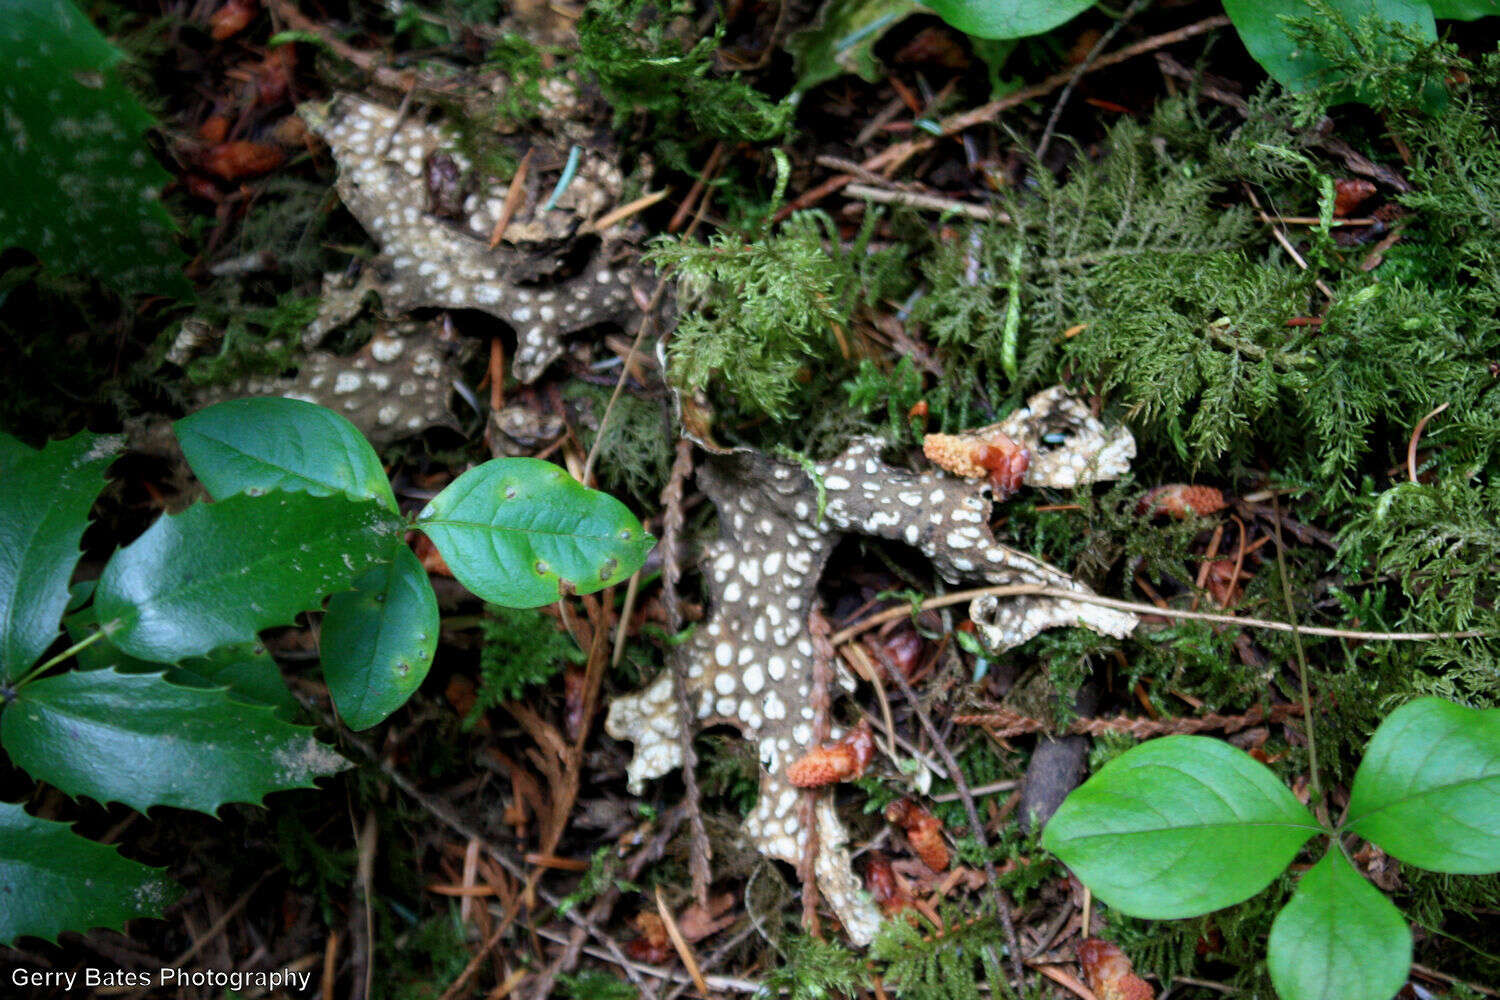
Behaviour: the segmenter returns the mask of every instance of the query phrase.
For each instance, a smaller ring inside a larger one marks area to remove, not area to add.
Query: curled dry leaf
[[[258,3],[254,0],[228,0],[209,17],[211,36],[215,41],[223,41],[237,34],[249,25],[258,12]]]
[[[948,868],[950,853],[942,835],[943,823],[926,809],[906,798],[901,798],[886,807],[885,816],[888,821],[901,827],[913,849],[926,865],[936,873]]]
[[[1154,1000],[1154,992],[1149,984],[1134,974],[1130,960],[1114,943],[1097,938],[1088,938],[1077,946],[1078,958],[1090,987],[1100,1000]]]
[[[1137,504],[1137,513],[1144,515],[1166,514],[1177,519],[1183,519],[1189,516],[1208,516],[1225,508],[1228,504],[1221,490],[1215,487],[1189,484],[1169,484],[1156,487],[1147,492]]]
[[[837,740],[814,748],[807,754],[787,766],[787,780],[793,785],[804,788],[818,787],[856,779],[861,776],[873,757],[875,748],[871,730],[867,721],[861,720],[860,724]]]
[[[218,143],[204,152],[201,161],[202,168],[228,182],[266,173],[277,168],[284,160],[284,152],[275,146],[244,140]]]

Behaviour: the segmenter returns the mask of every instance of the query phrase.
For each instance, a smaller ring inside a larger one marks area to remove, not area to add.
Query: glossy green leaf
[[[988,39],[1019,38],[1042,34],[1066,22],[1094,5],[1094,0],[926,0],[926,5],[952,26],[968,34]]]
[[[190,657],[173,664],[143,660],[125,653],[105,637],[91,643],[75,654],[79,667],[86,670],[113,668],[123,673],[162,673],[169,682],[195,687],[227,687],[231,696],[239,700],[275,706],[283,718],[294,718],[297,703],[282,677],[280,668],[260,642],[246,643],[221,647],[202,657]],[[96,609],[91,603],[65,616],[64,625],[70,641],[79,642],[97,630]],[[91,597],[97,581],[88,581],[72,587],[72,601],[79,604]]]
[[[40,679],[23,688],[0,718],[0,742],[15,764],[72,796],[84,795],[102,802],[120,801],[142,812],[160,804],[212,813],[225,802],[258,802],[270,791],[313,786],[313,779],[332,774],[349,765],[330,748],[313,739],[311,728],[294,726],[277,718],[271,708],[233,701],[223,689],[190,688],[168,683],[161,675],[123,673],[107,670],[69,672]]]
[[[1500,709],[1477,710],[1435,698],[1419,698],[1393,711],[1374,733],[1352,784],[1346,827],[1402,861],[1434,871],[1468,874],[1500,872]]]
[[[1229,744],[1202,736],[1170,736],[1144,743],[1114,759],[1070,795],[1045,827],[1042,844],[1061,858],[1102,901],[1133,916],[1161,919],[1194,916],[1239,902],[1262,890],[1290,862],[1303,843],[1319,829],[1314,819],[1268,768]]]
[[[852,73],[869,82],[878,82],[884,75],[884,70],[874,53],[875,46],[889,29],[922,8],[915,0],[830,0],[823,5],[815,24],[789,36],[786,47],[794,57],[797,76],[795,90],[804,91],[845,73]]]
[[[1436,18],[1443,19],[1471,20],[1486,16],[1500,15],[1500,0],[1431,0],[1430,4]]]
[[[583,487],[558,466],[533,458],[496,458],[466,472],[442,491],[420,514],[416,526],[431,538],[456,578],[473,593],[490,602],[513,607],[535,607],[558,601],[562,582],[584,595],[625,580],[641,566],[655,542],[631,512],[612,496]]]
[[[24,458],[34,453],[33,449],[11,435],[0,431],[0,475],[8,473],[11,468]]]
[[[182,272],[186,257],[175,245],[172,223],[159,198],[170,176],[156,161],[142,136],[154,120],[121,82],[115,69],[122,58],[70,0],[0,0],[0,66],[4,66],[4,84],[0,89],[0,248],[21,245],[61,272],[85,270],[124,292],[152,291],[187,297],[192,291]]]
[[[190,466],[211,495],[220,499],[241,492],[303,491],[318,495],[344,494],[380,500],[393,513],[398,509],[383,467],[369,442],[347,419],[328,409],[306,401],[279,397],[261,397],[222,401],[175,422],[174,429]]]
[[[1320,17],[1325,16],[1304,0],[1225,0],[1224,7],[1249,52],[1273,78],[1292,90],[1304,90],[1326,82],[1330,64],[1307,46],[1294,41],[1287,31],[1286,17]],[[1351,25],[1357,25],[1362,17],[1374,16],[1404,25],[1426,39],[1435,41],[1437,37],[1432,5],[1420,0],[1327,0],[1327,6]]]
[[[158,917],[182,891],[159,870],[122,857],[116,849],[74,834],[67,824],[41,819],[26,813],[21,804],[0,802],[0,900],[0,943],[13,944],[22,935],[56,942],[61,931],[85,932],[97,926],[120,930],[127,920],[139,917]]]
[[[119,450],[120,438],[81,433],[66,440],[49,443],[42,451],[13,452],[13,464],[0,479],[0,680],[13,680],[30,667],[58,635],[60,620],[67,605],[69,579],[80,556],[79,546],[92,505],[105,483],[104,472]]]
[[[1405,984],[1412,957],[1412,937],[1407,923],[1391,901],[1356,872],[1335,844],[1326,856],[1304,874],[1289,902],[1273,922],[1267,945],[1268,968],[1277,993],[1284,1000],[1390,1000]]]
[[[377,501],[336,496],[318,497],[299,492],[277,492],[258,497],[235,495],[215,503],[195,505],[183,513],[160,518],[137,541],[115,553],[100,578],[95,599],[97,615],[117,647],[140,659],[173,662],[235,643],[253,642],[259,629],[290,623],[298,612],[318,607],[325,595],[349,588],[355,578],[389,559],[404,524]]]
[[[354,591],[335,595],[330,601],[320,637],[325,680],[341,719],[353,730],[363,730],[382,721],[403,704],[423,682],[436,651],[440,622],[436,597],[421,562],[404,543],[400,543],[393,560],[370,571],[356,581]]]

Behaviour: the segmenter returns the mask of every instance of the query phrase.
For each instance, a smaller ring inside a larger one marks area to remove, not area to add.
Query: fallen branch
[[[1479,638],[1491,634],[1481,629],[1447,632],[1378,632],[1292,624],[1283,621],[1176,609],[1106,597],[1085,592],[1034,584],[1007,584],[965,590],[926,599],[916,606],[917,611],[954,605],[984,596],[1008,597],[1037,596],[1061,599],[1161,617],[1197,620],[1315,636],[1370,641],[1429,641],[1449,639]],[[843,629],[833,636],[832,641],[836,647],[870,629],[913,613],[910,605],[888,609]]]

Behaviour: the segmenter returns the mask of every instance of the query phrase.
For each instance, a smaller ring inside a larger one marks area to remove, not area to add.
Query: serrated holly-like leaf
[[[968,34],[983,38],[995,39],[1027,37],[1044,33],[1076,16],[1093,5],[1096,0],[926,0],[926,5],[951,25]]]
[[[1249,52],[1273,78],[1291,90],[1304,90],[1326,82],[1331,65],[1310,46],[1294,40],[1288,32],[1287,18],[1298,17],[1322,18],[1322,14],[1304,0],[1225,0],[1224,8]],[[1374,16],[1403,25],[1429,41],[1436,41],[1437,35],[1432,6],[1420,0],[1326,0],[1328,7],[1352,26],[1357,26],[1362,17]]]
[[[297,704],[281,675],[280,669],[262,644],[255,642],[221,647],[202,657],[190,657],[173,664],[143,660],[125,653],[105,637],[95,640],[77,652],[76,657],[80,669],[91,670],[112,667],[123,673],[162,673],[171,682],[193,687],[227,687],[232,697],[253,703],[274,705],[287,720],[294,716]],[[66,616],[63,620],[69,639],[76,644],[98,630],[95,606],[91,604]],[[72,603],[80,603],[92,595],[97,580],[73,585]]]
[[[378,499],[393,513],[398,509],[384,470],[374,450],[358,429],[341,415],[310,402],[277,396],[230,400],[212,405],[176,422],[174,429],[190,467],[212,496],[220,499],[241,492],[303,491],[318,495],[345,493],[353,497]]]
[[[353,730],[363,730],[380,722],[402,705],[423,682],[435,653],[440,622],[436,598],[421,562],[405,544],[398,544],[393,561],[369,571],[355,582],[355,591],[336,595],[330,600],[320,636],[325,680],[340,717]]]
[[[1356,872],[1335,844],[1326,856],[1303,875],[1290,901],[1273,922],[1267,949],[1269,973],[1281,1000],[1390,1000],[1405,983],[1412,956],[1412,937],[1407,923],[1390,900]]]
[[[81,433],[66,440],[49,443],[41,452],[27,448],[13,459],[13,465],[0,479],[0,680],[13,680],[26,670],[57,637],[60,619],[68,603],[68,582],[80,555],[79,545],[91,506],[104,485],[104,471],[119,450],[120,438]]]
[[[4,432],[0,432],[0,474],[6,473],[17,463],[35,451],[16,438]]]
[[[655,542],[625,506],[611,496],[582,486],[557,465],[533,458],[494,459],[462,474],[427,505],[415,523],[436,545],[455,577],[473,593],[493,603],[514,607],[536,607],[559,600],[559,583],[567,582],[576,593],[588,594],[628,578],[643,562]]]
[[[181,272],[186,258],[173,242],[173,225],[158,197],[170,177],[156,162],[141,135],[155,123],[113,72],[121,56],[69,0],[0,0],[0,65],[6,68],[0,99],[0,247],[24,246],[58,271],[86,270],[123,292],[150,291],[188,297],[192,290]]]
[[[61,931],[85,932],[97,926],[120,930],[128,919],[158,916],[182,891],[159,870],[122,857],[116,849],[74,834],[67,824],[41,819],[28,814],[20,804],[0,802],[0,900],[0,943],[12,944],[21,936],[31,936],[54,942]]]
[[[885,73],[874,53],[875,46],[888,31],[906,17],[921,10],[920,5],[912,0],[831,0],[824,4],[817,20],[812,26],[794,33],[787,41],[787,48],[794,56],[797,75],[796,90],[803,91],[845,73],[854,73],[868,82],[878,82]]]
[[[212,813],[225,802],[258,802],[270,791],[313,786],[313,778],[334,774],[348,764],[330,748],[313,740],[311,728],[294,726],[277,718],[271,708],[233,701],[225,690],[183,687],[169,683],[160,675],[123,673],[107,670],[75,671],[40,679],[22,689],[0,719],[0,741],[13,761],[37,779],[48,782],[70,795],[85,795],[102,802],[120,801],[142,812],[160,804]]]
[[[1070,795],[1045,827],[1042,845],[1059,856],[1102,901],[1133,916],[1161,919],[1194,916],[1237,903],[1259,892],[1290,862],[1303,843],[1319,829],[1314,819],[1270,770],[1240,750],[1218,740],[1197,736],[1169,736],[1139,745],[1112,761]]]
[[[1385,719],[1372,737],[1352,784],[1346,828],[1368,839],[1401,861],[1434,871],[1467,874],[1500,872],[1500,709],[1477,710],[1434,698],[1420,698],[1400,707]]]
[[[142,659],[173,662],[235,643],[252,642],[260,629],[291,622],[298,612],[317,607],[325,595],[348,588],[355,578],[390,558],[393,542],[402,532],[403,522],[377,501],[279,491],[256,497],[236,495],[212,504],[197,504],[181,514],[161,517],[137,541],[115,553],[100,578],[95,599],[97,615],[117,647]]]

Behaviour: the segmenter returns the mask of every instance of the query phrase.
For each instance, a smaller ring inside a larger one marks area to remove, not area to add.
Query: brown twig
[[[488,248],[494,250],[502,240],[504,233],[515,213],[519,208],[525,193],[525,182],[534,148],[527,149],[519,163],[507,188],[500,212],[489,238]]]
[[[605,432],[613,409],[624,387],[636,355],[647,331],[651,326],[655,310],[665,292],[670,274],[662,274],[643,310],[642,316],[628,354],[622,367],[620,376],[601,416],[598,430],[586,458],[580,480],[585,486],[592,481],[592,472],[600,445],[605,438]]]
[[[1081,78],[1089,71],[1104,49],[1150,0],[1134,0],[1106,31],[1100,36],[1081,62],[1073,69],[1069,78],[1053,107],[1035,151],[1034,160],[1040,164],[1046,153],[1063,110]]]
[[[1007,213],[983,206],[935,195],[896,190],[864,184],[848,183],[846,193],[853,197],[886,204],[896,204],[929,211],[952,212],[982,221],[1009,222],[1010,218]]]
[[[1141,740],[1164,735],[1187,734],[1221,730],[1229,734],[1264,722],[1277,723],[1303,712],[1299,704],[1274,705],[1268,712],[1259,705],[1241,715],[1223,715],[1211,714],[1199,717],[1157,720],[1123,716],[1108,718],[1077,718],[1063,731],[1068,734],[1096,736],[1121,732]],[[1001,739],[1040,732],[1054,733],[1056,728],[1052,723],[1001,707],[989,712],[957,715],[951,717],[956,724],[983,726]]]
[[[1074,71],[1070,68],[1048,77],[1039,83],[1012,93],[1004,97],[973,109],[950,116],[942,120],[940,127],[946,136],[989,121],[1002,112],[1049,93],[1072,80]],[[1150,37],[1097,59],[1090,68],[1090,72],[1097,71],[1152,51],[1230,25],[1228,17],[1220,15],[1207,18],[1176,30]]]
[[[720,160],[725,150],[724,142],[718,142],[712,150],[703,168],[669,222],[667,229],[667,233],[676,233],[685,225],[691,215],[693,207],[716,171]]]
[[[1451,402],[1444,402],[1423,417],[1416,425],[1409,440],[1407,450],[1407,466],[1409,481],[1413,483],[1418,483],[1417,456],[1419,443],[1426,426],[1432,419],[1446,410]]]
[[[693,714],[684,671],[675,664],[671,669],[676,707],[684,786],[683,804],[687,812],[690,835],[689,869],[696,901],[707,908],[712,852],[701,812],[701,800],[695,772],[697,757],[693,742]],[[693,444],[688,438],[680,438],[676,447],[676,453],[668,482],[660,496],[664,508],[663,525],[663,596],[669,627],[674,634],[682,628],[682,618],[677,584],[680,577],[679,547],[683,521],[683,488],[693,469]]]
[[[989,855],[988,837],[966,780],[951,750],[936,728],[905,675],[881,646],[875,644],[871,649],[887,672],[897,684],[946,767],[964,806],[971,834],[983,855],[987,889],[1004,930],[1012,972],[1016,983],[1025,981],[1021,947],[1010,907],[998,885],[998,874]],[[837,635],[832,641],[837,645]]]
[[[269,0],[268,5],[274,14],[281,19],[293,30],[314,34],[328,50],[366,73],[379,85],[395,90],[410,91],[420,80],[414,71],[396,71],[387,66],[378,56],[356,49],[344,42],[328,29],[307,17],[289,0]]]
[[[917,610],[955,605],[982,596],[1010,597],[1038,596],[1069,600],[1143,614],[1206,621],[1285,632],[1296,631],[1306,635],[1367,641],[1429,641],[1443,639],[1476,638],[1489,634],[1480,629],[1452,632],[1375,632],[1289,624],[1283,621],[1205,612],[1195,612],[1109,598],[1090,593],[1036,584],[1006,584],[965,590],[923,600]],[[911,614],[911,607],[903,606],[882,611],[835,634],[832,640],[837,647],[870,628]]]

